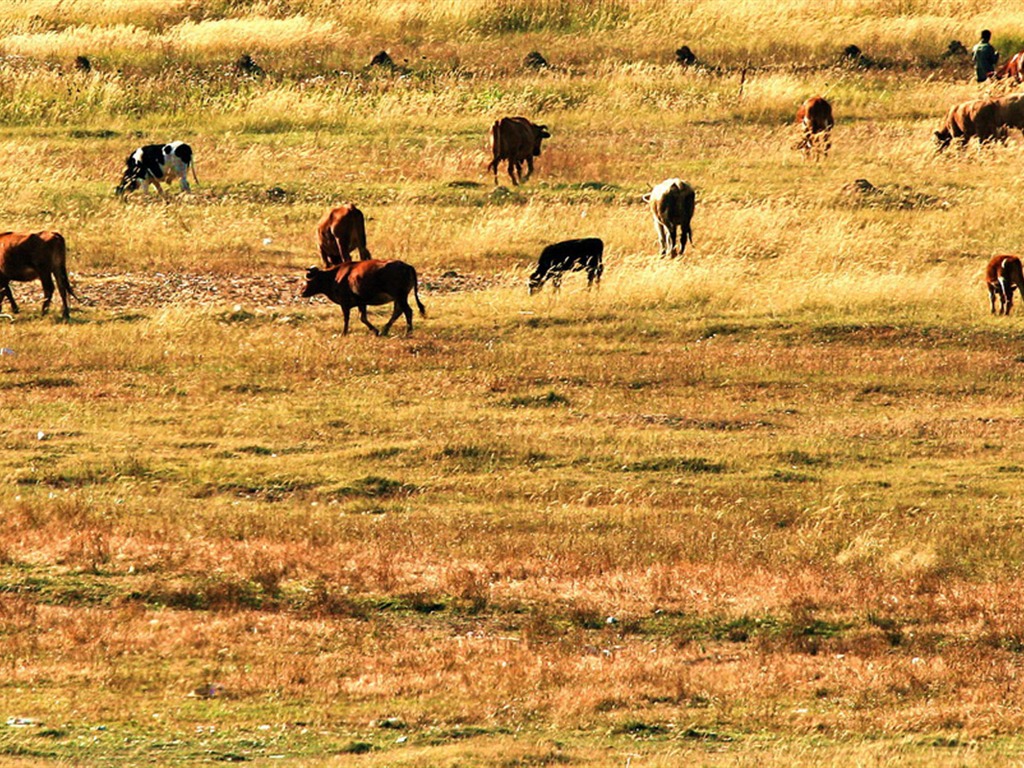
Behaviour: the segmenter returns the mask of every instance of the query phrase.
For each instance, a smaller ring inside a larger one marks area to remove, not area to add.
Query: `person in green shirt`
[[[981,41],[972,48],[972,57],[975,65],[977,80],[980,83],[988,79],[994,72],[999,55],[995,48],[990,44],[991,32],[986,29],[981,32]]]

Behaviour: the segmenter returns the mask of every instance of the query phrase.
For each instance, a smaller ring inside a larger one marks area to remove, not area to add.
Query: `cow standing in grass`
[[[664,181],[654,187],[651,192],[643,196],[643,201],[649,204],[660,243],[662,255],[682,255],[685,251],[687,239],[692,243],[692,232],[691,223],[695,208],[695,191],[690,185],[678,178],[672,178]],[[677,231],[678,233],[678,251],[677,248]]]
[[[361,260],[371,260],[371,255],[367,248],[364,214],[354,205],[345,203],[327,212],[317,225],[317,232],[320,255],[326,267],[351,261],[352,250],[358,250]]]
[[[945,150],[954,138],[959,139],[960,147],[964,148],[973,136],[980,144],[984,144],[994,139],[1006,140],[1006,129],[1002,122],[1007,119],[1016,120],[1017,110],[1009,101],[1005,106],[1000,106],[1000,100],[978,99],[959,103],[950,107],[939,130],[935,131],[934,135],[939,153]]]
[[[342,308],[344,319],[343,335],[348,333],[351,307],[359,308],[361,322],[377,335],[386,335],[399,316],[405,314],[408,334],[412,332],[412,310],[408,301],[409,292],[413,292],[421,317],[427,313],[418,295],[418,280],[416,271],[412,266],[397,260],[372,260],[349,261],[323,269],[313,266],[306,271],[306,284],[301,295],[308,298],[321,293]],[[367,319],[367,306],[393,303],[394,309],[392,316],[380,331]]]
[[[536,270],[529,278],[529,291],[531,295],[540,290],[545,282],[550,279],[554,291],[559,290],[564,273],[571,271],[586,271],[589,289],[594,282],[599,284],[603,269],[603,241],[598,238],[584,238],[565,241],[546,246],[541,252]]]
[[[805,159],[822,157],[826,159],[831,147],[831,131],[834,126],[834,121],[832,108],[828,101],[818,95],[809,98],[799,107],[796,117],[796,123],[800,126],[802,133],[801,141],[796,146],[803,152]]]
[[[44,294],[42,313],[46,313],[51,303],[55,284],[60,293],[63,305],[62,318],[69,319],[69,296],[75,296],[69,280],[66,268],[66,244],[62,235],[51,230],[35,233],[21,233],[9,232],[0,234],[0,310],[5,296],[9,300],[13,314],[19,311],[10,287],[10,281],[28,281],[40,279]]]
[[[997,255],[992,258],[987,265],[985,279],[989,291],[992,313],[996,315],[996,300],[1000,301],[998,315],[1010,315],[1013,304],[1013,293],[1015,288],[1020,290],[1024,296],[1024,274],[1020,258],[1013,255]]]
[[[149,183],[153,183],[162,197],[166,196],[160,184],[161,181],[169,183],[178,178],[183,192],[189,192],[188,171],[191,167],[194,180],[198,183],[194,166],[192,148],[187,144],[179,140],[165,144],[146,145],[136,149],[127,157],[121,182],[115,191],[119,197],[141,187],[144,193],[148,192]]]
[[[503,160],[507,161],[509,177],[514,185],[529,179],[533,172],[534,157],[540,156],[542,139],[551,137],[546,126],[534,124],[525,117],[505,117],[495,122],[490,129],[490,141],[492,153],[492,160],[489,166],[497,185],[498,164]],[[527,167],[527,175],[522,177],[522,164],[525,160]]]

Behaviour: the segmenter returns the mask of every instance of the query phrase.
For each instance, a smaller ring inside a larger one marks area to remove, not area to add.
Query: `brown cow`
[[[15,314],[19,311],[10,287],[10,281],[29,281],[37,279],[41,281],[44,293],[42,313],[46,313],[51,303],[55,281],[63,303],[62,318],[69,319],[68,295],[77,297],[70,284],[66,268],[66,244],[62,235],[51,230],[36,233],[21,233],[9,232],[0,234],[0,309],[6,295]]]
[[[831,144],[831,131],[834,125],[832,108],[828,101],[819,96],[814,96],[807,99],[799,108],[796,117],[796,123],[802,128],[802,140],[795,147],[803,152],[805,159],[809,159],[813,156],[827,157]]]
[[[301,295],[308,298],[322,293],[331,301],[341,306],[344,317],[344,334],[348,333],[351,307],[358,307],[361,321],[377,335],[386,334],[399,315],[405,314],[408,334],[412,332],[412,310],[408,301],[409,291],[413,292],[421,316],[425,316],[426,311],[418,296],[418,281],[416,271],[412,266],[397,260],[370,260],[347,262],[324,269],[310,267],[306,274],[306,284]],[[394,312],[380,332],[367,319],[367,306],[394,303]]]
[[[1024,82],[1024,51],[1020,51],[1012,56],[1005,64],[998,66],[994,74],[994,79],[1010,78],[1013,82],[1019,83]]]
[[[371,260],[371,255],[366,246],[365,220],[361,211],[352,204],[345,203],[327,212],[317,225],[317,231],[320,254],[325,265],[329,266],[351,261],[351,252],[358,249],[361,260]]]
[[[971,138],[975,137],[980,145],[995,139],[1006,140],[1006,129],[1002,126],[1010,107],[1000,105],[1000,100],[981,99],[964,102],[954,105],[949,109],[939,130],[933,132],[939,153],[948,147],[954,137],[959,139],[961,148],[965,147]]]
[[[497,185],[498,164],[502,159],[508,162],[508,172],[513,184],[517,185],[522,181],[528,180],[533,171],[533,158],[541,154],[541,141],[551,136],[545,125],[536,125],[524,117],[505,117],[492,124],[490,131],[490,137],[492,160],[488,167],[493,174]],[[527,175],[522,177],[522,164],[525,159],[527,166]]]
[[[998,297],[1000,306],[998,314],[1003,315],[1009,315],[1013,305],[1013,292],[1016,287],[1024,294],[1024,274],[1020,258],[1012,255],[996,255],[987,264],[985,280],[989,291],[992,313],[996,315],[996,301]]]

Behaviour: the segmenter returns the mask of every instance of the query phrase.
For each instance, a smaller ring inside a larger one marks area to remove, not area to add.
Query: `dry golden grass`
[[[787,26],[765,2],[665,4],[547,0],[385,2],[356,8],[320,3],[104,4],[7,3],[0,63],[0,208],[6,228],[62,230],[81,302],[68,326],[38,315],[39,287],[15,283],[23,314],[0,328],[0,429],[0,761],[135,764],[285,758],[294,765],[360,760],[373,765],[845,765],[854,764],[1003,765],[1020,751],[1021,561],[1020,333],[1016,318],[991,318],[980,271],[990,254],[1024,249],[1019,217],[1021,142],[937,157],[928,137],[948,103],[978,94],[965,65],[938,60],[948,41],[992,26],[998,41],[1024,37],[1024,18],[993,3],[786,2]],[[304,267],[316,260],[312,227],[326,208],[345,199],[361,205],[373,254],[416,264],[428,313],[410,338],[341,337],[338,308],[295,298]],[[195,147],[200,182],[192,196],[113,198],[125,155],[140,142],[182,137]],[[534,179],[520,189],[496,188],[485,171],[485,126],[506,113],[527,113],[552,127]],[[527,296],[524,279],[544,243],[592,234],[607,242],[604,284],[588,293],[573,274],[560,295]],[[698,188],[695,244],[680,261],[655,258],[656,239],[640,195],[661,178],[679,175]],[[827,93],[839,116],[832,157],[809,165],[792,150],[794,107],[809,93]],[[862,70],[826,66],[851,41],[888,67]],[[688,42],[711,67],[684,72],[672,63],[672,49]],[[264,78],[237,75],[230,64],[247,51],[267,70]],[[556,67],[524,72],[522,55],[541,49]],[[363,69],[385,47],[404,70]],[[846,190],[859,177],[879,187],[873,196]],[[94,60],[88,74],[70,67],[77,54]]]

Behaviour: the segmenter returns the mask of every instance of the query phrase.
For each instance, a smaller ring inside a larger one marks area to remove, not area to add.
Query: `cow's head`
[[[541,143],[543,139],[551,137],[546,125],[536,125],[534,128],[534,140],[533,155],[538,157],[541,153]]]
[[[127,193],[132,192],[138,189],[140,185],[140,180],[135,176],[126,172],[116,190],[116,194],[120,197]]]
[[[542,288],[547,276],[539,267],[530,277],[528,285],[529,289],[529,295],[533,295]]]
[[[328,275],[325,271],[315,266],[310,266],[306,272],[306,283],[301,293],[301,297],[308,298],[325,292],[326,288],[330,282]]]

